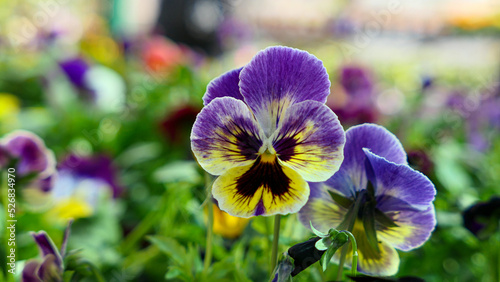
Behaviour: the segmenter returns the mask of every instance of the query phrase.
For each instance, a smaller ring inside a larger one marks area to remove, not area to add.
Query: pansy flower
[[[112,164],[112,160],[104,155],[85,156],[69,155],[59,164],[58,171],[58,177],[55,182],[52,194],[53,205],[48,214],[56,218],[65,221],[71,218],[84,218],[93,215],[97,208],[100,198],[108,193],[114,198],[118,197],[122,190],[116,180],[115,169]]]
[[[268,48],[260,52],[244,67],[230,71],[215,79],[209,84],[203,98],[205,106],[197,117],[191,135],[192,150],[201,166],[210,174],[219,176],[213,184],[212,193],[220,208],[233,216],[244,217],[263,215],[285,214],[296,212],[305,204],[309,196],[309,188],[308,181],[316,182],[328,180],[338,169],[343,159],[343,148],[345,141],[345,134],[335,114],[324,104],[329,93],[330,85],[327,72],[320,60],[304,51],[281,46]]]
[[[65,231],[62,243],[61,250],[58,250],[54,243],[48,234],[44,231],[36,232],[38,233],[30,232],[39,249],[42,259],[41,263],[39,260],[33,259],[28,260],[23,269],[22,274],[22,282],[49,281],[62,281],[64,269],[64,259],[66,255],[67,240],[69,238],[72,221],[70,221]]]
[[[308,202],[299,213],[300,221],[308,228],[310,223],[322,232],[332,228],[351,231],[355,237],[358,245],[359,260],[358,271],[367,274],[387,276],[395,274],[399,266],[399,256],[395,249],[406,251],[419,247],[427,241],[436,224],[433,202],[436,191],[429,179],[419,172],[414,170],[407,165],[407,156],[399,140],[383,127],[371,124],[365,124],[353,127],[346,131],[345,160],[336,174],[325,182],[311,187],[311,195]],[[347,262],[350,262],[351,251],[349,247]],[[334,258],[338,259],[338,252]]]

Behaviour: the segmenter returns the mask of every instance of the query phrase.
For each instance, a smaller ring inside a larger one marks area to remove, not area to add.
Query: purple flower
[[[89,64],[86,61],[79,57],[75,57],[59,62],[59,65],[65,74],[71,82],[78,88],[83,89],[87,88],[85,81],[85,75],[90,68]]]
[[[436,192],[434,186],[427,177],[407,166],[407,155],[398,139],[383,127],[371,124],[365,124],[353,127],[346,131],[346,142],[344,150],[345,159],[337,173],[325,182],[312,186],[309,200],[299,213],[299,218],[304,225],[309,227],[310,221],[319,231],[326,231],[332,228],[351,231],[355,236],[358,246],[359,258],[358,271],[366,274],[381,275],[392,275],[397,272],[399,265],[399,256],[395,249],[406,251],[419,247],[427,241],[436,224],[433,202]],[[348,251],[349,257],[352,251]]]
[[[340,121],[343,123],[357,124],[367,122],[372,122],[376,121],[378,115],[373,102],[374,88],[374,84],[370,74],[367,70],[356,66],[346,66],[342,68],[340,76],[340,83],[347,95],[345,104],[340,107],[336,105],[331,107],[338,116]]]
[[[122,191],[122,187],[117,182],[115,169],[110,158],[104,155],[86,156],[80,156],[72,154],[64,159],[59,165],[58,170],[60,177],[65,177],[70,174],[76,181],[92,179],[103,183],[111,189],[113,197],[118,197]]]
[[[473,205],[464,211],[463,216],[464,226],[472,233],[481,240],[487,239],[491,236],[498,231],[499,227],[500,217],[500,197],[494,195],[489,201],[485,202],[480,202]]]
[[[245,67],[227,72],[210,83],[203,98],[205,106],[197,117],[191,133],[191,143],[193,152],[201,166],[212,175],[220,175],[213,184],[212,193],[219,204],[221,209],[234,216],[247,217],[262,215],[284,214],[296,212],[306,203],[309,195],[309,185],[306,181],[324,181],[333,175],[338,169],[343,159],[344,132],[335,114],[324,104],[329,93],[330,85],[327,72],[320,60],[304,51],[281,46],[268,48],[258,53]]]
[[[64,265],[63,260],[66,253],[67,241],[69,237],[72,221],[70,221],[65,231],[60,252],[57,248],[52,240],[44,230],[37,233],[32,232],[31,234],[35,241],[42,257],[42,262],[32,259],[27,262],[22,272],[22,282],[49,281],[62,281],[62,277],[64,269]]]
[[[55,171],[55,158],[53,152],[47,149],[43,141],[36,135],[28,131],[18,130],[8,134],[1,139],[0,140],[0,165],[7,166],[10,162],[15,164],[16,174],[20,177],[35,175],[46,178]]]

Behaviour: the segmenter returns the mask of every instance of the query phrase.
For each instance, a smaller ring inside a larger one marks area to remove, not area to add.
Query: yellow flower
[[[229,239],[234,239],[240,236],[243,231],[248,224],[251,218],[242,218],[233,216],[219,209],[219,207],[213,202],[213,212],[214,216],[213,231],[214,233],[222,236]]]
[[[20,108],[20,103],[19,99],[15,96],[11,94],[5,93],[0,93],[0,120],[5,120],[10,117],[18,113]]]

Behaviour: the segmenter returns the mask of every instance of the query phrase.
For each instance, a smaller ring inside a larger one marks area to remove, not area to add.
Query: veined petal
[[[325,105],[315,101],[305,101],[294,105],[289,108],[281,120],[278,128],[275,133],[271,138],[273,147],[282,163],[298,172],[307,181],[313,181],[315,182],[324,181],[331,177],[339,168],[343,160],[343,151],[345,140],[345,135],[343,129],[338,120],[336,115]]]
[[[363,125],[353,126],[346,131],[346,141],[344,149],[344,160],[338,172],[332,178],[327,181],[328,185],[342,194],[346,196],[354,197],[356,192],[365,188],[367,184],[366,169],[365,167],[366,157],[362,149],[367,147],[373,153],[388,160],[397,164],[407,164],[407,157],[403,147],[396,136],[383,127],[373,124],[361,124]]]
[[[279,120],[286,109],[293,104],[308,100],[312,100],[325,103],[328,95],[329,95],[330,83],[327,72],[321,61],[307,52],[287,47],[279,46],[275,47],[270,47],[258,53],[243,69],[240,74],[240,80],[239,87],[245,101],[252,110],[268,137],[278,125]]]
[[[430,205],[426,211],[414,209],[405,204],[401,203],[396,199],[391,200],[387,200],[378,208],[384,210],[386,216],[393,220],[397,227],[393,227],[377,226],[377,235],[379,239],[384,241],[396,248],[401,250],[406,251],[419,247],[425,243],[429,238],[436,225],[434,206]]]
[[[324,184],[310,183],[311,193],[308,201],[304,207],[298,212],[298,217],[302,224],[307,227],[310,226],[310,221],[314,227],[320,231],[325,232],[332,228],[336,228],[344,219],[348,210],[339,205],[332,200],[332,198],[327,191],[327,187]]]
[[[390,276],[396,274],[398,270],[400,262],[399,256],[396,250],[384,241],[379,241],[378,246],[380,251],[378,251],[370,245],[364,230],[363,224],[360,220],[356,220],[352,233],[355,237],[358,249],[358,265],[357,270],[362,273],[371,275],[384,276]],[[345,263],[348,267],[352,267],[352,246],[349,242],[348,251],[346,257]],[[334,261],[339,261],[340,251],[334,255]]]
[[[240,90],[238,85],[239,81],[239,75],[242,68],[238,68],[227,72],[218,77],[214,79],[208,84],[206,92],[203,97],[204,105],[208,105],[213,99],[221,97],[231,97],[235,98],[239,100],[243,100],[243,96],[240,94]]]
[[[368,177],[375,189],[375,195],[377,203],[377,207],[384,204],[384,201],[388,198],[396,198],[406,203],[412,208],[424,211],[431,205],[435,197],[436,191],[431,181],[424,175],[406,165],[400,165],[392,163],[381,157],[374,154],[367,149],[363,149],[372,168],[367,171],[373,171],[368,173]]]
[[[45,231],[41,231],[37,233],[32,232],[31,234],[35,241],[43,257],[50,255],[54,256],[54,261],[58,267],[62,268],[62,258],[59,251],[55,245],[52,240]]]
[[[262,215],[284,214],[297,212],[306,202],[309,196],[309,188],[308,184],[298,173],[287,167],[280,164],[276,156],[268,156],[264,155],[258,157],[253,164],[230,169],[214,181],[212,191],[213,197],[217,200],[221,209],[234,216],[243,217],[248,217]]]
[[[201,166],[208,172],[214,175],[221,175],[229,168],[240,166],[244,166],[252,164],[257,157],[258,152],[263,143],[262,139],[263,133],[254,117],[244,102],[231,97],[215,98],[211,103],[204,107],[198,116],[193,126],[191,137],[192,150]]]

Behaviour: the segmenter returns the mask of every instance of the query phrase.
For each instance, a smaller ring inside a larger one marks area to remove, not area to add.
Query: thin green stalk
[[[349,217],[342,225],[347,222],[346,230],[347,231],[352,232],[358,213],[360,207],[361,201],[363,197],[361,195],[357,195],[354,205],[353,209],[348,211],[348,215]],[[337,281],[341,281],[342,277],[345,259],[348,250],[348,246],[347,244],[342,247],[337,275]],[[356,257],[356,263],[357,261],[357,255]]]
[[[274,226],[273,239],[272,251],[271,256],[271,275],[274,270],[276,266],[277,262],[278,252],[279,239],[280,223],[281,217],[279,214],[275,216]]]
[[[213,226],[214,217],[213,212],[213,207],[211,201],[207,205],[208,211],[207,234],[206,245],[206,249],[204,261],[204,271],[206,272],[210,266],[212,258]]]
[[[353,251],[352,264],[352,269],[351,267],[352,272],[352,276],[356,277],[357,263],[358,255],[357,248],[357,244],[354,235],[350,232],[346,230],[344,230],[340,232],[342,232],[346,233],[350,239]]]
[[[128,235],[124,240],[120,247],[123,254],[128,254],[134,247],[137,243],[152,227],[162,215],[163,210],[162,207],[164,207],[167,201],[169,196],[169,192],[165,191],[163,195],[158,204],[158,209],[149,212],[146,216]]]

